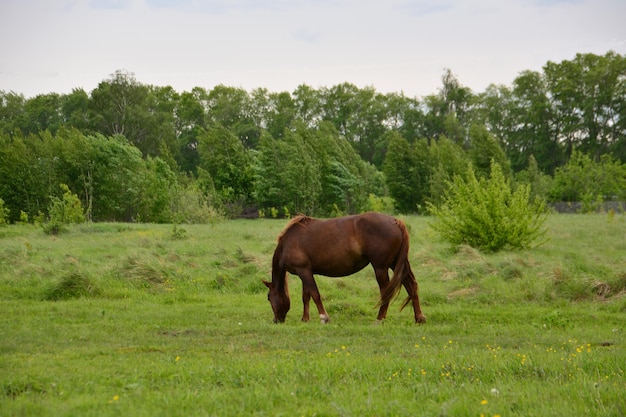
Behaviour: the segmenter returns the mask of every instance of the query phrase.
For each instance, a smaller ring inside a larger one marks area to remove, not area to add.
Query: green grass
[[[579,415],[622,416],[626,414],[626,352],[624,342],[626,303],[626,218],[622,215],[553,215],[548,218],[548,242],[532,250],[484,254],[467,247],[454,251],[436,238],[424,217],[406,217],[411,233],[411,262],[419,283],[426,325],[414,326],[410,310],[398,311],[399,302],[391,306],[386,324],[375,327],[377,285],[370,269],[342,279],[317,278],[332,323],[301,323],[300,281],[291,277],[292,309],[284,325],[276,325],[261,280],[268,278],[276,237],[286,222],[278,220],[241,220],[202,226],[103,224],[76,226],[60,236],[48,236],[33,226],[0,227],[0,415],[5,416],[214,416],[310,416],[314,415],[351,416],[548,416]]]

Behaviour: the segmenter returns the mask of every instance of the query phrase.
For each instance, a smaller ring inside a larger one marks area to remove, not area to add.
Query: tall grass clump
[[[80,298],[83,297],[97,297],[100,293],[99,288],[94,284],[90,278],[82,273],[76,272],[72,272],[64,277],[57,283],[53,287],[49,289],[45,297],[48,301],[56,301]]]
[[[473,168],[470,164],[465,177],[457,176],[449,183],[441,206],[429,205],[430,212],[436,217],[431,227],[447,241],[456,246],[465,245],[488,252],[494,252],[504,249],[522,249],[531,247],[537,240],[545,234],[543,227],[546,217],[545,201],[537,199],[530,201],[530,185],[521,185],[514,191],[504,175],[500,165],[492,160],[490,178],[477,178]]]
[[[119,276],[141,288],[157,288],[167,285],[170,274],[164,261],[153,257],[148,258],[137,255],[129,255],[123,263],[118,272]]]

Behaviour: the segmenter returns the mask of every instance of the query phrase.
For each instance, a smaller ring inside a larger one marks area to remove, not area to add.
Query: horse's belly
[[[317,265],[313,265],[313,274],[322,275],[332,277],[339,277],[351,275],[363,269],[369,264],[368,260],[364,259],[356,261],[336,260],[337,259],[326,262],[321,262]]]

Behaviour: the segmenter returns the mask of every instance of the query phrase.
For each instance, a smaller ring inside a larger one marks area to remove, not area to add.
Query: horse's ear
[[[270,284],[272,283],[265,280],[262,280],[263,284],[269,289],[271,289],[272,284]]]

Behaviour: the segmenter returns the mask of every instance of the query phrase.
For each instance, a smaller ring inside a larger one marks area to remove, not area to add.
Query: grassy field
[[[374,326],[378,290],[371,269],[341,279],[317,278],[331,320],[330,324],[301,323],[300,281],[291,276],[292,309],[284,325],[276,325],[261,280],[269,278],[271,256],[284,220],[237,220],[202,226],[95,224],[77,226],[54,238],[31,225],[0,228],[0,416],[12,416],[552,416],[626,416],[626,216],[618,215],[550,215],[546,243],[532,250],[483,254],[465,246],[456,252],[437,239],[424,217],[406,217],[412,238],[410,259],[420,286],[420,294],[427,324],[414,326],[410,309],[398,312],[399,302],[392,304],[385,325]]]

